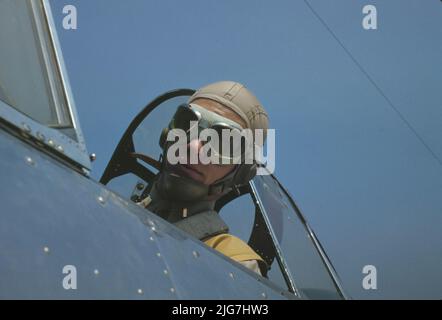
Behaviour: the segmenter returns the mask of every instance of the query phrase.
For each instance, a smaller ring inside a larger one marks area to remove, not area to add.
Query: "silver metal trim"
[[[341,284],[341,282],[334,268],[325,252],[322,247],[315,234],[309,225],[305,221],[305,225],[314,243],[314,244],[318,251],[323,261],[326,265],[329,272],[335,284],[343,298],[347,300],[349,299],[349,297],[345,292]]]
[[[51,39],[57,65],[58,69],[58,73],[61,79],[62,86],[66,100],[68,109],[71,117],[73,126],[77,135],[78,142],[85,147],[85,142],[79,122],[76,107],[71,88],[61,48],[56,29],[56,26],[53,18],[52,11],[50,5],[49,0],[39,0],[41,1],[46,20],[47,25]],[[87,154],[86,147],[84,148],[84,149]]]
[[[61,83],[59,83],[56,59],[46,19],[38,2],[32,1],[28,1],[28,7],[33,19],[32,23],[35,34],[35,39],[39,48],[39,55],[43,66],[46,72],[45,77],[46,83],[49,89],[48,91],[57,119],[56,123],[46,124],[53,127],[71,127],[73,124],[68,112],[68,108],[67,103],[64,98],[64,94]]]
[[[49,153],[52,153],[63,158],[67,158],[74,163],[77,167],[81,167],[90,170],[90,162],[87,154],[81,151],[81,146],[75,141],[71,139],[57,129],[54,129],[41,124],[27,116],[0,100],[0,123],[3,121],[7,123],[10,128],[19,136],[24,140],[38,141],[39,145]],[[44,135],[45,140],[41,140]]]

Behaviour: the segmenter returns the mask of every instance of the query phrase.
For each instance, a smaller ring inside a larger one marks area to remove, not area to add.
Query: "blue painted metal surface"
[[[111,192],[103,186],[60,163],[55,159],[5,131],[0,129],[0,188],[1,192],[0,233],[0,298],[36,298],[87,299],[92,298],[147,299],[235,299],[239,298],[256,299],[275,299],[296,298],[289,293],[285,293],[266,280],[188,236],[160,218]],[[65,276],[62,272],[64,265],[74,265],[77,270],[77,289],[64,290],[62,283]]]

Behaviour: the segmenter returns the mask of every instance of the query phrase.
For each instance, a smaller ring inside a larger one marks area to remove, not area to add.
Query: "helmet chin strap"
[[[209,186],[207,186],[201,183],[188,178],[180,176],[167,170],[163,170],[159,175],[158,179],[156,182],[157,187],[162,196],[166,199],[178,201],[183,202],[192,202],[200,200],[205,200],[208,195]]]

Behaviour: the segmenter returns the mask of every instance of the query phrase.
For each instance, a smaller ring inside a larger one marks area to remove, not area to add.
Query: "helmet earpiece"
[[[234,182],[233,180],[234,185],[242,185],[246,184],[252,179],[256,176],[257,171],[257,167],[256,163],[252,163],[254,164],[241,164],[236,173],[234,177]]]

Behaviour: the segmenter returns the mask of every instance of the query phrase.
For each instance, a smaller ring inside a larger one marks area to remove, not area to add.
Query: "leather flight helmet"
[[[243,185],[247,183],[256,175],[257,165],[255,161],[251,164],[240,164],[228,175],[209,186],[186,177],[182,177],[170,172],[166,168],[166,157],[168,145],[165,140],[169,128],[164,128],[160,138],[159,144],[163,150],[161,173],[158,182],[158,186],[164,195],[169,195],[169,198],[184,201],[197,201],[206,198],[211,198],[218,197],[230,191],[233,187]],[[246,123],[247,127],[253,131],[257,129],[262,129],[264,133],[264,141],[268,127],[268,115],[256,97],[243,85],[239,83],[231,81],[220,81],[203,87],[196,91],[188,100],[189,104],[198,99],[204,98],[215,101],[230,109],[240,116],[242,120]]]

